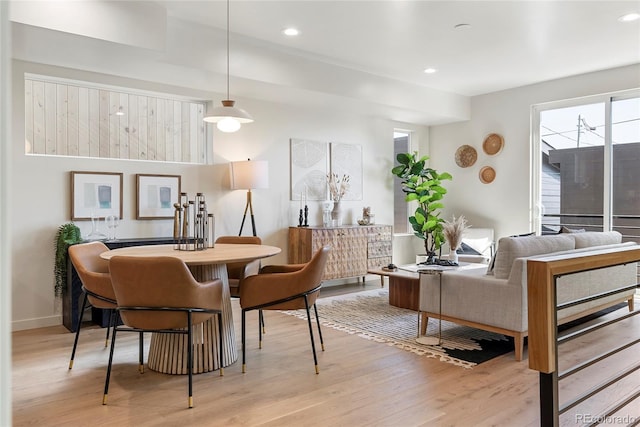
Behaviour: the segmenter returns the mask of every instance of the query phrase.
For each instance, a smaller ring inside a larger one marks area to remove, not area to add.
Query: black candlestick
[[[303,226],[303,209],[300,209],[299,212],[299,222],[298,226],[301,227]]]
[[[304,222],[303,226],[306,227],[308,227],[308,207],[306,204],[304,207]]]

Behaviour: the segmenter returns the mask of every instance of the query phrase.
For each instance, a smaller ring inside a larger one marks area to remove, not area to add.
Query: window
[[[412,232],[408,220],[408,204],[405,199],[405,193],[403,192],[400,178],[394,176],[394,233],[403,234]],[[410,152],[410,133],[403,131],[394,131],[394,167],[399,165],[396,159],[399,153],[406,153]]]
[[[25,153],[33,155],[45,155],[197,163],[206,163],[205,140],[206,127],[204,121],[205,103],[170,98],[165,95],[128,91],[113,88],[93,86],[89,83],[70,81],[39,76],[27,75],[25,79]]]
[[[568,104],[556,103],[534,108],[534,120],[539,125],[534,127],[534,140],[537,146],[537,178],[534,182],[535,204],[541,207],[538,214],[534,219],[542,234],[556,233],[563,227],[590,231],[617,230],[623,235],[623,241],[640,241],[640,137],[640,95],[634,91],[623,95],[595,97]]]

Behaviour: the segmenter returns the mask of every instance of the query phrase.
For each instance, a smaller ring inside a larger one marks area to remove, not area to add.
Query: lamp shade
[[[230,162],[230,173],[231,189],[253,189],[268,188],[269,184],[268,167],[268,161],[254,161],[249,160],[245,161]]]

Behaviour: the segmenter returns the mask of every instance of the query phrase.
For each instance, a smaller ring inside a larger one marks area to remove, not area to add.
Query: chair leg
[[[143,333],[141,330],[139,333],[139,371],[142,375],[144,372],[144,338]]]
[[[192,326],[192,319],[191,312],[187,310],[188,324],[187,331],[188,338],[187,357],[188,379],[188,394],[189,392],[188,407],[193,409],[192,384],[193,355],[192,343],[193,345]]]
[[[312,349],[316,374],[319,374],[319,370],[316,353],[312,327],[312,324],[310,316],[310,308],[308,302],[307,296],[305,295],[304,297],[307,316],[308,324],[310,335]]]
[[[81,327],[83,314],[85,309],[88,297],[85,291],[81,310],[78,314],[78,318],[75,338],[71,356],[68,369],[71,370],[73,366],[74,359],[77,346]]]
[[[262,328],[262,333],[265,334],[266,334],[266,330],[264,318],[263,310],[259,310],[259,315]]]
[[[241,330],[242,350],[242,373],[246,373],[246,312],[243,308],[242,313],[241,326],[242,332]]]
[[[113,325],[114,327],[115,317],[115,310],[110,308],[109,313],[109,320],[106,333],[105,344],[105,349],[108,345],[109,337],[110,333],[110,329]]]
[[[223,337],[222,339],[223,331],[222,318],[222,314],[221,312],[217,315],[218,319],[218,323],[219,343],[219,366],[220,376],[224,376],[223,355],[222,356],[223,350]]]
[[[314,305],[313,305],[315,313],[318,330],[319,338],[320,338],[321,346],[322,351],[325,351],[324,343],[323,340],[318,312],[316,304],[314,302]]]
[[[107,400],[110,377],[111,372],[115,346],[116,338],[117,327],[114,327],[112,335],[111,347],[110,352],[107,371],[106,377],[102,404],[105,405],[107,404]]]
[[[259,342],[259,349],[262,349],[262,320],[261,322],[262,316],[262,310],[259,310],[258,318]]]

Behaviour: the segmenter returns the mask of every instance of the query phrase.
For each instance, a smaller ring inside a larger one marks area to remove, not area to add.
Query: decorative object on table
[[[496,172],[495,172],[494,168],[493,168],[489,166],[485,166],[483,167],[482,167],[479,173],[479,178],[482,183],[487,184],[493,182],[496,176]]]
[[[458,263],[458,258],[457,249],[461,246],[463,234],[468,227],[466,218],[461,214],[457,219],[454,215],[451,222],[447,221],[443,222],[443,233],[449,245],[450,251],[448,259],[456,264]]]
[[[101,232],[99,228],[99,218],[96,214],[92,212],[91,217],[92,228],[91,232],[87,235],[86,240],[89,241],[104,241],[108,239],[107,235]]]
[[[84,220],[90,220],[92,215],[103,218],[109,215],[117,215],[120,219],[122,216],[122,173],[106,172],[85,172],[71,171],[71,221]]]
[[[504,146],[504,139],[501,134],[494,133],[490,133],[484,140],[482,146],[485,153],[489,155],[495,155],[499,154],[502,150]]]
[[[333,202],[333,209],[331,214],[332,224],[334,226],[338,226],[342,224],[340,202],[342,198],[348,190],[350,185],[349,183],[350,177],[347,175],[343,175],[340,179],[336,173],[330,173],[327,177],[330,195]]]
[[[392,174],[402,179],[402,188],[408,202],[416,201],[418,205],[413,215],[408,218],[416,236],[424,240],[425,249],[427,256],[427,263],[434,263],[436,259],[436,253],[445,241],[442,227],[443,219],[439,217],[440,211],[444,206],[441,201],[447,191],[442,185],[442,180],[452,180],[452,175],[446,172],[440,173],[426,165],[429,156],[424,156],[418,159],[416,151],[412,154],[406,153],[398,153],[397,158],[399,165],[392,168]]]
[[[54,274],[55,279],[54,290],[54,295],[58,297],[62,296],[63,290],[67,282],[67,252],[69,246],[82,242],[82,238],[80,230],[74,223],[67,223],[60,226],[57,230],[54,242],[55,244],[55,251]]]
[[[197,193],[194,200],[189,200],[188,194],[184,192],[180,194],[180,199],[179,203],[174,204],[174,249],[178,250],[191,251],[204,250],[214,246],[215,238],[215,219],[213,214],[208,213],[205,197],[202,193]]]
[[[375,215],[370,213],[372,212],[370,207],[364,207],[363,210],[362,219],[359,219],[358,222],[359,225],[366,225],[375,224]]]
[[[299,222],[298,227],[308,227],[308,211],[309,213],[307,202],[307,187],[305,186],[303,190],[303,194],[301,196],[300,201]]]
[[[173,213],[174,204],[179,201],[181,190],[181,175],[164,175],[136,174],[136,220],[154,220],[169,219],[173,218]]]
[[[119,225],[119,218],[114,215],[110,215],[105,218],[105,222],[107,227],[109,231],[108,238],[108,240],[114,241],[117,240],[116,234],[116,230]]]
[[[458,166],[462,168],[466,168],[471,166],[476,163],[477,157],[477,152],[475,148],[469,145],[462,145],[456,150],[455,155],[455,161]]]
[[[331,214],[333,207],[333,203],[331,200],[327,200],[322,202],[323,222],[323,226],[328,228],[331,224]]]
[[[227,52],[226,62],[227,64],[227,99],[221,101],[222,107],[215,107],[203,120],[210,123],[217,123],[217,128],[223,132],[229,133],[234,132],[240,129],[241,124],[254,122],[254,120],[249,113],[242,109],[235,107],[235,101],[230,99],[229,82],[229,16],[229,0],[227,0],[226,30]]]
[[[267,161],[252,161],[248,158],[247,161],[238,161],[230,163],[230,175],[231,189],[247,189],[246,203],[242,220],[238,236],[242,235],[242,232],[246,218],[247,212],[249,209],[253,236],[257,236],[255,223],[254,212],[252,204],[252,189],[265,189],[269,187],[269,174]]]

